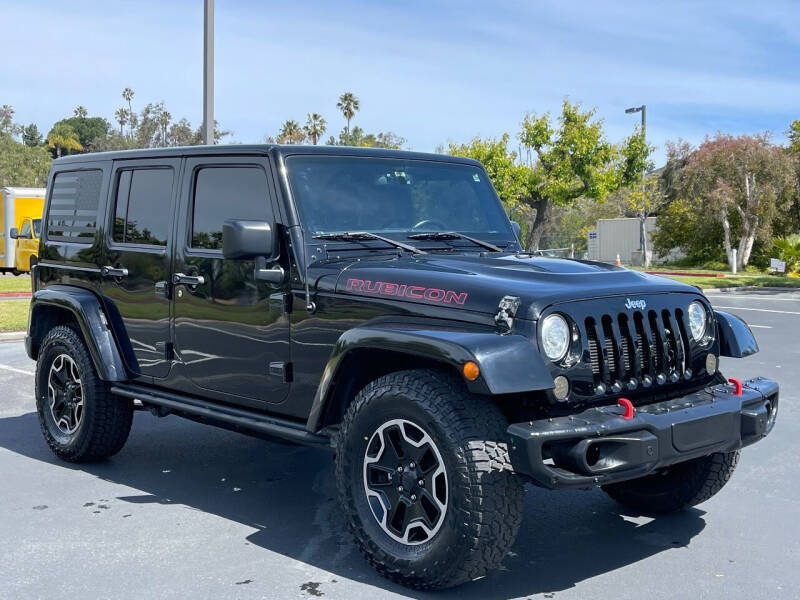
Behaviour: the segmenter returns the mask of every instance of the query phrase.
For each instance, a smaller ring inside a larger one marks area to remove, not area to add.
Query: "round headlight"
[[[706,333],[707,325],[707,312],[703,304],[698,301],[692,301],[688,308],[688,317],[690,330],[692,338],[698,342],[702,341]]]
[[[563,358],[567,352],[570,339],[570,330],[566,321],[561,315],[555,314],[551,314],[542,320],[541,329],[541,334],[543,350],[548,359],[552,361],[557,361]]]

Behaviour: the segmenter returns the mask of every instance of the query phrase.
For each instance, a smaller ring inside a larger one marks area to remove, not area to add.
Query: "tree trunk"
[[[731,232],[730,223],[726,213],[723,209],[721,217],[724,235],[724,245],[728,266],[734,268],[731,243]]]
[[[526,250],[538,250],[544,228],[551,215],[551,205],[549,199],[541,199],[529,205],[535,210],[535,215],[531,226],[528,232],[526,244]]]

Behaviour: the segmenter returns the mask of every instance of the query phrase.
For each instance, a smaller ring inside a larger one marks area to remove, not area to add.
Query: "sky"
[[[564,98],[596,108],[611,141],[622,141],[640,122],[639,115],[624,114],[624,108],[647,104],[647,139],[656,146],[656,162],[663,162],[665,141],[682,138],[696,145],[717,131],[738,134],[771,131],[780,143],[790,122],[800,118],[800,4],[796,1],[720,2],[600,1],[401,1],[315,0],[301,1],[216,0],[215,117],[222,127],[232,131],[229,141],[255,144],[276,133],[286,118],[304,122],[308,113],[319,112],[328,120],[328,134],[338,134],[345,122],[335,103],[342,92],[353,91],[362,105],[353,122],[369,132],[390,130],[405,138],[410,149],[433,152],[441,144],[510,133],[514,138],[524,113],[557,113]],[[202,0],[29,2],[0,0],[0,23],[4,24],[0,57],[0,103],[14,106],[18,123],[36,123],[44,133],[79,104],[112,122],[115,109],[123,105],[121,89],[134,88],[134,109],[163,100],[175,119],[185,117],[196,125],[202,120]]]

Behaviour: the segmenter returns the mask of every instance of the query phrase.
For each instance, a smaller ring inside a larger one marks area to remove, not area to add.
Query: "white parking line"
[[[743,310],[782,314],[800,315],[800,312],[792,311],[785,311],[769,309],[743,307],[725,306],[721,306],[715,305],[715,308],[735,310]]]
[[[756,325],[747,323],[750,328],[758,328],[771,329],[772,327],[773,326]]]
[[[733,298],[753,300],[776,301],[800,302],[800,297],[792,298],[779,298],[761,295],[723,294],[706,294],[706,297],[711,298]]]
[[[0,364],[0,369],[26,375],[34,376],[35,374],[34,372],[21,369],[7,365]]]

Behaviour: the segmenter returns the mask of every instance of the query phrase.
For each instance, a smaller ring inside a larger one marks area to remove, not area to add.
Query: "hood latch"
[[[498,311],[494,318],[500,334],[503,335],[510,333],[512,329],[515,316],[521,302],[519,297],[506,295],[500,301],[498,307]]]

